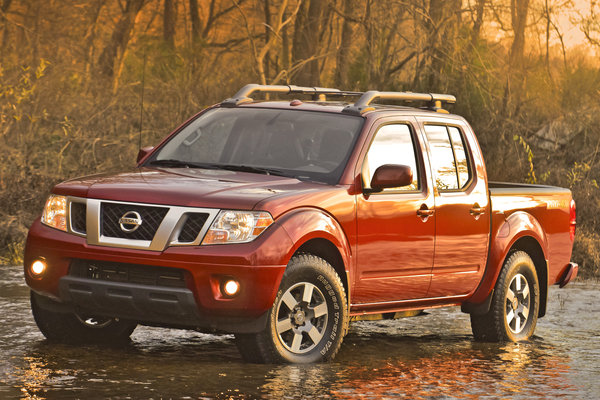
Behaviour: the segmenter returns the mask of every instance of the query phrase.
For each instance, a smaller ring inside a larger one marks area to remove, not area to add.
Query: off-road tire
[[[102,322],[96,325],[84,321],[92,320],[89,316],[83,317],[73,313],[64,313],[51,310],[48,307],[44,308],[43,304],[48,304],[51,300],[42,299],[40,295],[32,291],[30,296],[32,313],[35,321],[42,334],[50,341],[72,344],[113,344],[126,343],[136,327],[135,323],[128,321],[119,320],[110,318],[98,318],[96,321]]]
[[[540,304],[539,283],[534,263],[530,256],[523,251],[515,251],[507,257],[497,281],[493,295],[489,311],[482,315],[470,314],[472,331],[476,341],[491,342],[520,341],[529,339],[533,334],[536,326]],[[528,292],[527,296],[523,295],[526,290]]]
[[[256,334],[235,334],[236,344],[244,360],[255,363],[311,363],[330,360],[334,358],[340,347],[348,327],[347,299],[342,281],[330,264],[321,258],[311,254],[300,254],[293,257],[288,264],[273,305],[269,312],[266,329]],[[304,296],[310,297],[309,302],[305,301]]]

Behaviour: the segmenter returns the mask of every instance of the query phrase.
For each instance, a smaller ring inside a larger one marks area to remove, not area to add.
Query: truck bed
[[[512,232],[517,229],[521,229],[539,239],[549,254],[544,254],[544,258],[548,261],[548,284],[552,285],[559,281],[571,257],[571,241],[569,232],[571,193],[569,189],[545,185],[499,182],[489,182],[488,186],[490,194],[492,211],[491,229],[492,243],[497,243],[506,235],[512,238]]]

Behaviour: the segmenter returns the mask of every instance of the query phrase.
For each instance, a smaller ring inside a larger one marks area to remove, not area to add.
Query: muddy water
[[[334,363],[303,366],[254,365],[241,362],[231,336],[215,336],[186,331],[140,327],[133,333],[131,343],[123,347],[74,347],[47,343],[37,329],[29,311],[28,291],[23,282],[21,267],[0,267],[0,399],[29,398],[43,399],[152,398],[280,399],[321,398],[345,399],[416,398],[574,398],[600,398],[600,284],[575,284],[565,289],[551,288],[549,314],[539,322],[536,337],[531,342],[516,344],[483,344],[472,342],[468,317],[455,308],[434,310],[425,316],[393,321],[354,323]]]

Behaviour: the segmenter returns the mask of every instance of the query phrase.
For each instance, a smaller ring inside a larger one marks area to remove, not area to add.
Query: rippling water
[[[334,363],[303,366],[291,365],[255,365],[242,363],[231,336],[218,336],[178,330],[138,327],[127,346],[110,348],[93,346],[77,347],[47,343],[37,329],[29,309],[28,290],[23,281],[21,267],[0,267],[0,399],[25,398],[46,399],[75,398],[105,398],[120,399],[135,398],[298,399],[302,398],[373,399],[403,397],[413,399],[470,398],[572,398],[591,399],[600,397],[600,284],[572,284],[565,289],[551,288],[548,315],[539,321],[535,337],[531,342],[515,344],[485,344],[473,342],[468,317],[455,308],[432,310],[426,316],[390,321],[354,323]]]

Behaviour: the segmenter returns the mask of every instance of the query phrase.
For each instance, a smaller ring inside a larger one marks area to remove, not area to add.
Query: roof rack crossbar
[[[227,107],[233,107],[245,103],[251,102],[253,100],[250,96],[254,93],[272,93],[295,94],[312,94],[314,99],[315,100],[326,101],[326,95],[335,96],[357,96],[362,95],[362,92],[357,92],[343,91],[333,88],[309,87],[304,87],[292,85],[270,85],[248,84],[239,90],[234,96],[223,101],[220,105]]]
[[[369,105],[376,99],[385,100],[421,101],[429,102],[430,106],[429,108],[435,111],[442,112],[448,112],[442,109],[442,103],[455,103],[456,99],[455,96],[447,94],[425,93],[401,92],[392,92],[366,91],[353,106],[351,105],[344,108],[343,112],[358,115],[362,115],[363,113],[375,109]]]

